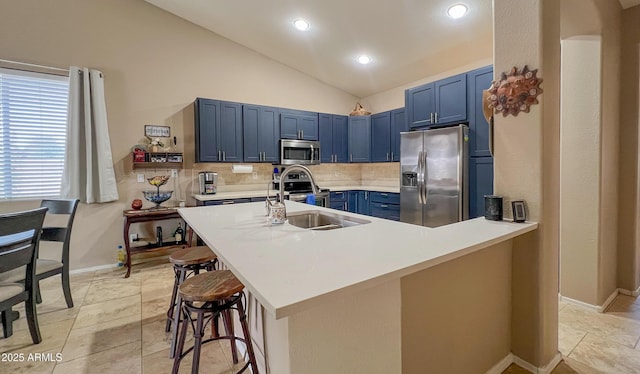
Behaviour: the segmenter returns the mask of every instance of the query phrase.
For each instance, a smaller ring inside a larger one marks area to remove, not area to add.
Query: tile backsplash
[[[180,200],[185,200],[188,205],[195,205],[195,201],[192,196],[199,193],[198,180],[198,173],[202,171],[209,171],[218,173],[218,191],[266,190],[268,185],[271,181],[274,165],[261,163],[245,164],[253,166],[253,173],[232,173],[233,163],[201,163],[193,165],[193,169],[183,169],[179,171],[177,178],[172,178],[160,190],[170,190],[174,191],[172,199],[163,205],[168,206],[177,205]],[[366,164],[323,164],[310,166],[319,187],[368,185],[383,186],[398,186],[399,163],[368,163]],[[154,189],[147,183],[136,183],[136,174],[144,173],[145,179],[155,175],[170,174],[170,170],[159,169],[157,170],[136,170],[121,180],[119,184],[119,193],[129,201],[135,198],[143,199],[146,208],[153,206],[142,198],[142,191]]]

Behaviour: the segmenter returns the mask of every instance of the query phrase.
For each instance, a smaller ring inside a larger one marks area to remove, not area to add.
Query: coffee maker
[[[200,194],[203,195],[212,194],[216,194],[217,190],[217,180],[218,174],[214,172],[199,172],[199,184]]]

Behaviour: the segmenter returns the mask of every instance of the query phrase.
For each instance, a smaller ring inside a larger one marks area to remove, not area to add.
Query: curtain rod
[[[66,69],[54,67],[35,64],[21,62],[2,59],[0,59],[0,64],[5,63],[11,65],[18,65],[13,67],[9,66],[9,68],[14,68],[20,70],[27,70],[25,68],[31,68],[30,72],[34,70],[34,69],[43,70],[52,74],[63,75],[68,76],[69,72],[68,68]],[[52,73],[55,71],[59,72],[61,73]],[[20,69],[21,66],[23,69]]]

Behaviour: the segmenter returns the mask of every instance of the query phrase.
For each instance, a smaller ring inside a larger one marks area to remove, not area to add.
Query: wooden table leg
[[[131,272],[131,253],[129,239],[129,231],[130,223],[126,216],[125,218],[124,227],[124,242],[126,250],[126,263],[127,271],[125,275],[125,279],[129,277]]]

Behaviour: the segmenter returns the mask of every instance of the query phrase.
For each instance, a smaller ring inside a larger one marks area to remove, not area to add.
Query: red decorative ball
[[[135,210],[137,210],[141,209],[143,204],[141,199],[134,199],[131,204],[131,208]]]

